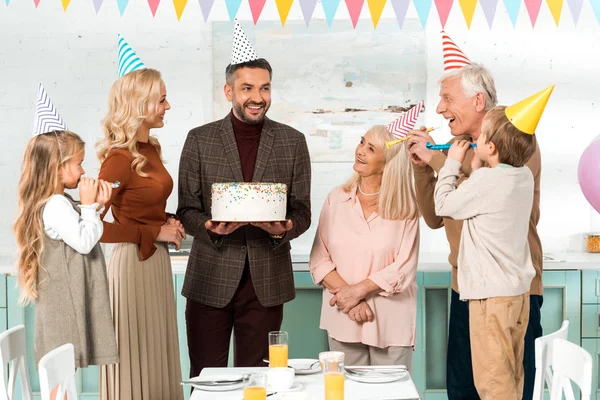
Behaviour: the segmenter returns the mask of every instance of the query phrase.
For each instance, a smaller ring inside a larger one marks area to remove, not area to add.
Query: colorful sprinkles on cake
[[[234,202],[238,203],[249,196],[259,194],[261,199],[265,200],[267,203],[271,201],[280,202],[285,201],[287,193],[287,185],[280,183],[254,182],[234,182],[230,183],[214,183],[211,188],[212,200],[221,200],[226,194],[232,197],[230,203]]]

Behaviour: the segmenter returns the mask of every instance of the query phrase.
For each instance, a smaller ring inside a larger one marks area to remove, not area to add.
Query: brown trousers
[[[530,299],[528,293],[515,296],[498,297],[481,300],[469,300],[469,318],[473,373],[475,386],[479,395],[482,400],[503,399],[518,400],[522,399],[524,378],[523,360],[524,350],[524,340],[529,318]]]
[[[245,269],[233,299],[223,308],[217,308],[204,305],[188,299],[186,305],[186,319],[188,350],[190,359],[190,377],[198,376],[204,367],[227,367],[231,334],[234,330],[234,367],[254,367],[267,366],[262,360],[268,357],[268,332],[280,330],[283,317],[283,305],[265,307],[261,305],[256,295],[249,268],[247,259]]]

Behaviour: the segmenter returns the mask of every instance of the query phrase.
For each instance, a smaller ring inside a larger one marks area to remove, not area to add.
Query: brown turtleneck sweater
[[[251,182],[253,177],[256,161],[259,145],[261,132],[264,124],[264,120],[257,124],[248,124],[238,119],[232,112],[231,117],[234,134],[237,144],[241,165],[244,181]]]

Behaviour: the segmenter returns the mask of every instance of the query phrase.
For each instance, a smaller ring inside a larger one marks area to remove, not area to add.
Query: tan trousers
[[[405,365],[411,371],[412,356],[414,351],[413,347],[392,346],[385,348],[380,348],[359,343],[340,342],[330,337],[328,337],[330,351],[340,351],[345,353],[344,364],[347,365]]]
[[[516,296],[497,297],[481,300],[469,300],[469,312],[470,336],[474,382],[478,393],[482,400],[492,400],[503,399],[518,400],[522,398],[524,378],[523,360],[524,348],[524,339],[528,323],[530,303],[529,293]]]

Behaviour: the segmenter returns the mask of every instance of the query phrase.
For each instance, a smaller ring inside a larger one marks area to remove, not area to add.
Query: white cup
[[[285,367],[278,367],[274,368],[270,368],[267,372],[267,382],[268,388],[275,391],[279,391],[286,390],[291,388],[294,382],[294,378],[295,374],[293,368]]]

